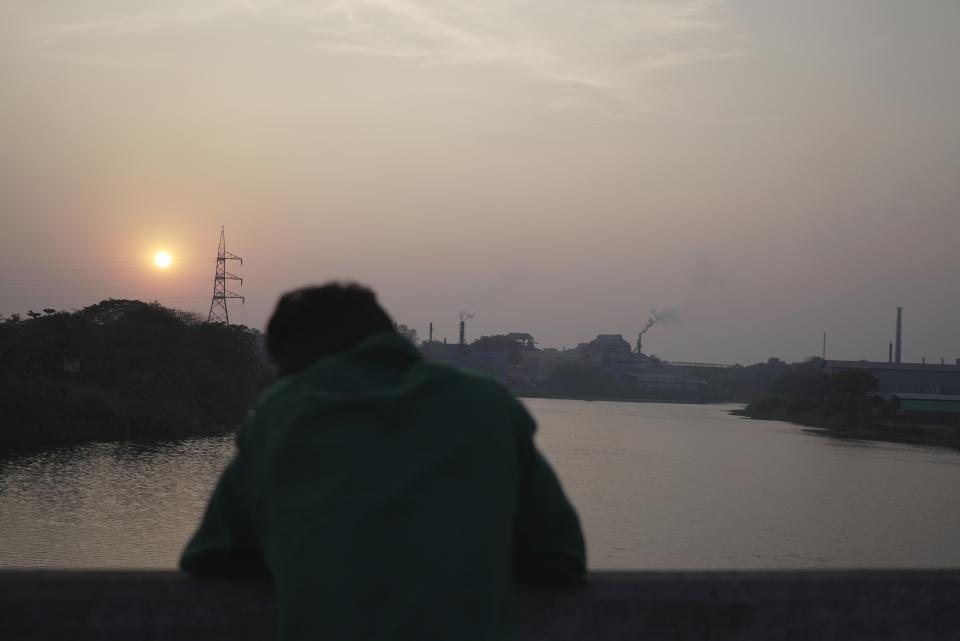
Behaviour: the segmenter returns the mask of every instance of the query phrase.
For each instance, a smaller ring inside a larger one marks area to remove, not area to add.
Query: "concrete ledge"
[[[521,589],[518,598],[518,638],[531,641],[616,640],[738,640],[777,641],[794,640],[845,641],[922,640],[955,641],[960,638],[960,570],[937,571],[828,571],[616,573],[593,573],[586,587],[563,590]],[[200,581],[175,572],[41,571],[0,571],[0,639],[6,641],[67,639],[72,640],[227,641],[275,639],[273,598],[268,584],[245,582]]]

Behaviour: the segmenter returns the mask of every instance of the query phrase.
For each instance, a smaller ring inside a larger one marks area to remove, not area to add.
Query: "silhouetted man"
[[[393,323],[370,290],[358,286],[331,284],[287,293],[280,300],[268,326],[267,347],[282,376],[261,398],[253,416],[237,438],[237,454],[222,474],[199,529],[182,556],[181,568],[202,575],[271,575],[276,586],[282,639],[429,640],[507,639],[511,636],[515,578],[537,582],[577,582],[585,572],[585,552],[579,521],[551,469],[533,444],[535,424],[521,404],[497,381],[424,361],[417,349],[395,332]]]

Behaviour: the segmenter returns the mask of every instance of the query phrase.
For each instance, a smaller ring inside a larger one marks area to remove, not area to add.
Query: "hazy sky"
[[[819,353],[822,331],[828,331],[829,357],[885,359],[898,305],[905,307],[904,358],[960,358],[960,262],[960,3],[955,0],[534,1],[380,0],[337,2],[278,0],[3,0],[0,4],[0,312],[82,307],[108,297],[142,298],[205,313],[209,303],[219,225],[226,225],[228,249],[244,257],[245,323],[261,327],[280,291],[340,276],[371,284],[397,320],[455,341],[458,309],[475,310],[467,335],[528,331],[544,346],[572,346],[599,333],[637,334],[652,307],[677,306],[678,322],[649,330],[645,350],[671,360],[751,363],[774,355],[793,360]],[[162,273],[149,259],[160,247],[174,254],[174,267]]]

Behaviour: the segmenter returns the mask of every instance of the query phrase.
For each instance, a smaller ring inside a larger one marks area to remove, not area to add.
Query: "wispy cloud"
[[[34,42],[45,55],[70,58],[75,62],[104,61],[112,42],[153,34],[174,34],[185,29],[222,29],[239,24],[290,45],[333,55],[379,57],[401,60],[420,65],[498,65],[518,70],[541,82],[569,86],[573,92],[601,92],[629,101],[652,75],[740,55],[734,46],[723,0],[582,0],[577,2],[550,0],[334,0],[315,2],[300,0],[223,0],[159,1],[151,8],[132,13],[127,2],[102,0],[81,18],[61,22],[45,21],[34,33]],[[119,64],[130,64],[136,54],[127,45],[115,48]],[[91,55],[87,47],[95,46],[98,55]]]

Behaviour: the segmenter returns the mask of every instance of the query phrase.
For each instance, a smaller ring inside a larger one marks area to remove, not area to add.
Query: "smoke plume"
[[[640,336],[644,334],[652,327],[657,324],[668,324],[678,321],[678,313],[676,307],[666,307],[660,310],[651,309],[649,318],[646,324],[640,332]]]

